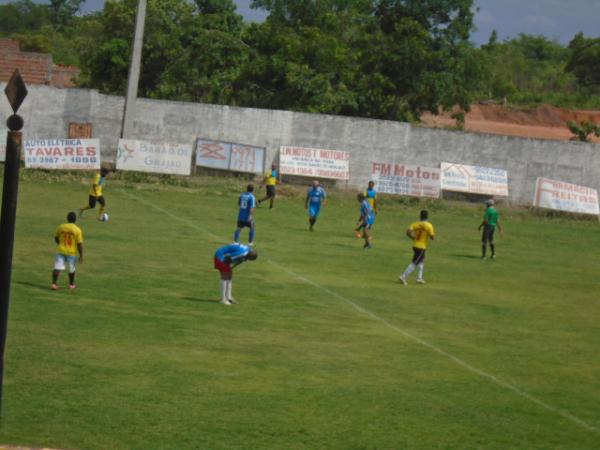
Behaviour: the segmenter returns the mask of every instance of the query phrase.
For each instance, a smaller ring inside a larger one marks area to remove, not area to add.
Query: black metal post
[[[5,160],[0,227],[0,415],[2,406],[2,396],[4,369],[4,356],[7,333],[7,327],[9,307],[11,273],[16,215],[22,135],[20,131],[10,131],[7,137],[6,156]],[[9,120],[9,126],[18,124],[10,123],[13,118],[19,116],[12,116]],[[19,130],[22,126],[22,119],[20,125]]]

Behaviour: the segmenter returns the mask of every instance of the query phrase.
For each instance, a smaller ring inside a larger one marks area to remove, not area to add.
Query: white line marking
[[[267,262],[279,268],[285,272],[290,276],[308,284],[338,299],[350,306],[357,311],[383,324],[392,330],[399,333],[408,339],[421,345],[453,361],[469,371],[489,380],[498,385],[505,388],[553,413],[562,417],[589,431],[600,432],[598,428],[591,425],[579,418],[569,413],[552,406],[520,389],[516,386],[504,381],[491,374],[473,366],[461,359],[424,340],[389,322],[385,319],[336,292],[329,289],[305,277],[290,270],[271,259],[267,259]],[[125,192],[126,195],[189,226],[210,236],[220,242],[227,242],[221,238],[196,223],[176,215],[158,206],[130,193]]]

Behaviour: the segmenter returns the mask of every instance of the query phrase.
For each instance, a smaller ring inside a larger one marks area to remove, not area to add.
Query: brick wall
[[[0,39],[0,81],[8,81],[12,75],[15,69],[19,70],[26,84],[40,84],[58,87],[74,87],[73,79],[80,73],[79,69],[70,66],[54,65],[51,55],[45,54],[20,51],[19,42],[11,39]]]

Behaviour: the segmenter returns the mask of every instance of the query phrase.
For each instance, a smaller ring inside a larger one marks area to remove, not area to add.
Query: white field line
[[[530,401],[553,413],[558,415],[589,431],[600,432],[598,428],[591,425],[574,415],[553,406],[524,391],[516,386],[500,379],[494,375],[478,368],[424,340],[391,323],[387,320],[338,293],[327,288],[293,271],[271,259],[267,259],[268,263],[280,268],[290,276],[330,295],[345,303],[360,313],[383,324],[390,329],[401,334],[406,338],[427,348],[432,351],[449,359],[465,369],[491,381],[499,386],[509,390],[521,397]],[[176,220],[208,235],[220,242],[228,242],[194,222],[176,215],[158,206],[128,192],[124,191],[126,195]]]

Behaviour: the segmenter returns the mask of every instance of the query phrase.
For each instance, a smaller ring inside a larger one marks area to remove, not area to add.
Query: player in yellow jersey
[[[103,195],[103,189],[106,177],[110,172],[110,170],[104,167],[94,177],[91,188],[90,188],[88,204],[79,209],[79,216],[82,217],[84,211],[90,209],[94,209],[97,202],[101,205],[99,209],[98,216],[99,220],[105,210],[106,206],[106,202]]]
[[[83,263],[83,235],[81,229],[75,224],[77,217],[76,212],[70,212],[67,216],[67,223],[61,224],[57,229],[55,235],[55,241],[58,245],[58,250],[55,259],[54,269],[52,273],[52,281],[51,290],[58,290],[57,282],[61,271],[68,266],[69,272],[69,289],[76,289],[75,280],[75,276],[77,257],[77,253],[79,253],[79,262]]]
[[[413,240],[413,257],[412,261],[401,276],[399,278],[401,283],[405,285],[407,284],[407,278],[418,266],[418,272],[417,283],[421,284],[425,284],[425,281],[423,277],[425,255],[427,244],[429,239],[434,240],[435,236],[434,228],[428,219],[428,211],[422,210],[420,214],[420,221],[412,223],[406,231],[406,235]]]
[[[266,185],[266,196],[258,201],[259,206],[264,200],[270,200],[270,209],[274,208],[273,207],[274,201],[276,194],[276,186],[279,182],[279,172],[276,164],[272,164],[271,170],[267,171],[264,177],[263,185]]]

